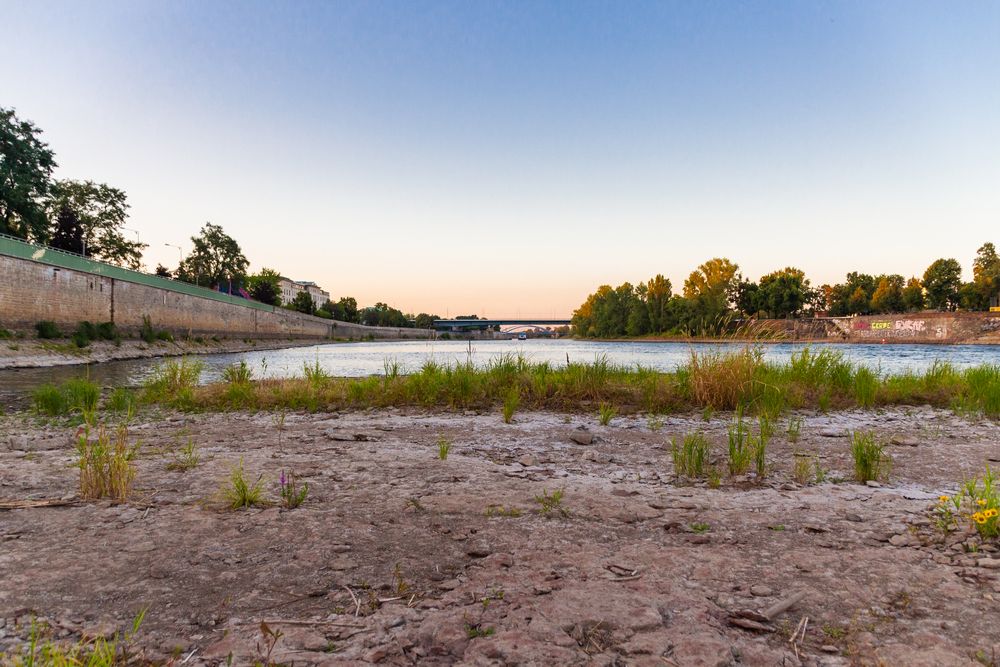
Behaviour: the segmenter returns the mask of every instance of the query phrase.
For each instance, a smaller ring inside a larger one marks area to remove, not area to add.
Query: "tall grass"
[[[548,409],[592,412],[605,405],[605,415],[637,412],[664,413],[696,409],[719,410],[741,409],[746,415],[762,415],[772,422],[788,409],[828,409],[902,404],[938,406],[995,417],[1000,416],[1000,366],[986,366],[960,371],[946,364],[936,364],[923,373],[883,374],[847,362],[839,351],[802,349],[784,363],[765,362],[761,349],[749,346],[730,351],[692,352],[689,361],[672,372],[659,372],[640,367],[616,365],[599,356],[593,362],[558,365],[531,362],[523,354],[502,354],[479,366],[467,361],[447,365],[430,360],[414,373],[404,376],[394,362],[386,362],[384,374],[367,378],[332,378],[318,364],[306,364],[300,379],[265,379],[243,382],[243,371],[234,371],[227,379],[240,381],[198,387],[201,364],[187,360],[165,363],[144,386],[143,399],[192,410],[257,409],[307,410],[412,406],[465,410],[502,407],[505,413],[523,409]],[[38,396],[35,404],[44,405],[52,397]]]
[[[892,462],[891,457],[884,450],[884,445],[873,432],[853,432],[851,440],[851,451],[854,462],[856,479],[862,483],[870,481],[887,479]]]
[[[79,482],[81,498],[90,499],[110,498],[124,503],[130,495],[136,472],[134,461],[139,445],[128,445],[128,428],[124,424],[112,430],[103,425],[92,427],[86,424],[77,439],[77,466],[80,472]]]
[[[671,446],[672,461],[676,475],[692,478],[699,478],[704,476],[710,452],[710,443],[703,433],[697,432],[686,434],[680,442],[675,437],[672,441]]]
[[[52,384],[46,384],[38,387],[32,393],[33,404],[37,412],[49,416],[58,416],[74,412],[89,414],[95,411],[102,391],[98,385],[85,378],[71,378],[58,385]]]

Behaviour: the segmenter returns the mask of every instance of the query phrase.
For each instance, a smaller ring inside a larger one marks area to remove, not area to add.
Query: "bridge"
[[[496,326],[570,326],[570,319],[450,319],[448,320],[434,320],[434,328],[441,331],[480,330],[490,329]]]

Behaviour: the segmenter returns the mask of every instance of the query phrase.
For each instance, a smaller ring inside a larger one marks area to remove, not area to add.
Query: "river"
[[[592,362],[602,355],[614,364],[639,365],[667,372],[686,362],[692,349],[707,350],[743,346],[741,343],[632,342],[601,342],[566,339],[550,340],[526,340],[464,341],[385,341],[326,344],[275,350],[207,355],[196,357],[204,363],[203,383],[218,381],[227,366],[244,360],[252,367],[255,377],[285,377],[302,375],[304,365],[317,363],[333,376],[354,377],[382,374],[387,360],[397,362],[402,373],[415,371],[428,360],[444,363],[466,362],[470,358],[479,365],[506,352],[522,353],[533,361],[562,365],[567,362]],[[983,364],[1000,364],[1000,345],[899,345],[813,344],[812,349],[833,348],[850,360],[887,374],[911,370],[923,370],[939,359],[961,368]],[[0,394],[15,394],[30,390],[38,385],[77,376],[87,376],[104,386],[139,386],[163,360],[142,359],[50,368],[0,370]],[[798,343],[773,343],[762,345],[768,360],[783,361],[807,345]]]

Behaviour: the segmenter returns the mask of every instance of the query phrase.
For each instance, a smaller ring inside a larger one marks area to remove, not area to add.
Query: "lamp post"
[[[179,256],[179,266],[183,261],[183,254],[182,250],[180,246],[168,243],[163,244],[168,247],[172,247],[178,250]]]

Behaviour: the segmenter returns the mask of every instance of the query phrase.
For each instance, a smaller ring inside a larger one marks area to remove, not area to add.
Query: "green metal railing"
[[[48,247],[32,244],[15,237],[0,233],[0,254],[63,268],[69,269],[189,295],[274,313],[275,307],[266,304],[230,295],[167,278],[132,270],[93,260],[80,255]]]

